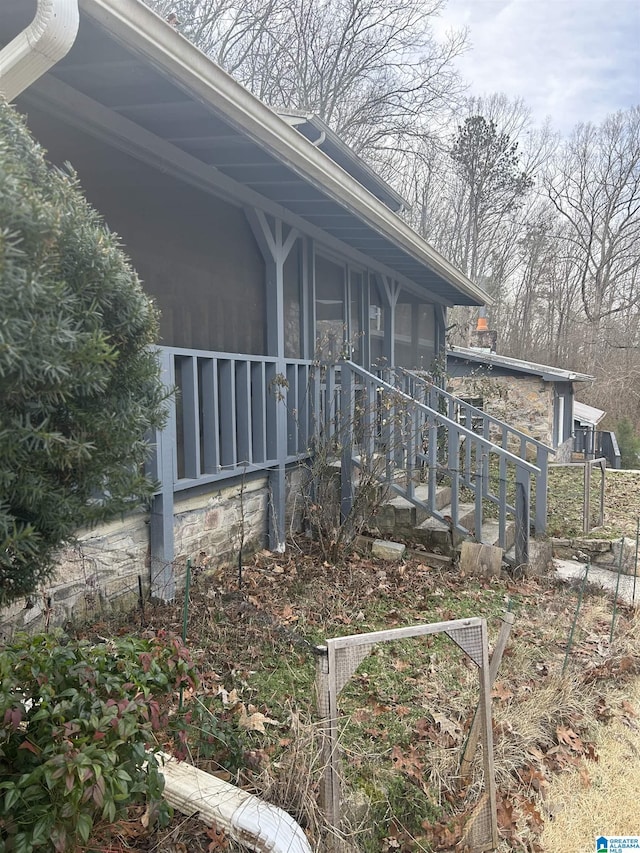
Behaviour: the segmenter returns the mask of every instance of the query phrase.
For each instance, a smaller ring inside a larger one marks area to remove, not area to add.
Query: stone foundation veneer
[[[0,612],[0,639],[6,639],[17,630],[38,631],[88,619],[97,619],[104,611],[133,608],[137,605],[141,583],[144,599],[148,598],[150,585],[149,515],[141,511],[93,529],[79,531],[76,544],[61,553],[59,567],[52,580],[26,600],[21,600]],[[242,535],[243,551],[249,552],[265,548],[267,541],[268,502],[267,477],[259,476],[217,486],[203,494],[176,497],[174,512],[175,558],[174,564],[178,589],[183,585],[187,557],[197,566],[205,553],[209,558],[208,567],[220,567],[236,563]],[[288,478],[297,483],[298,477],[295,469]],[[292,505],[296,487],[289,488]]]

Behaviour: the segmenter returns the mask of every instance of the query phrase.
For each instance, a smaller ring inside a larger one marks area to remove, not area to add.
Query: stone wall
[[[88,619],[95,619],[108,610],[134,608],[142,591],[143,600],[149,597],[149,514],[136,512],[120,520],[78,533],[77,543],[61,553],[59,567],[54,577],[36,593],[0,612],[0,639],[5,639],[17,630],[37,631]],[[268,499],[267,477],[259,476],[241,483],[225,484],[198,496],[177,496],[174,510],[175,564],[177,586],[183,585],[187,557],[191,557],[195,566],[206,554],[211,567],[228,565],[236,561],[242,538],[244,552],[248,553],[265,547],[267,543]],[[289,476],[293,483],[289,490],[291,509],[294,508],[298,472],[294,470]]]
[[[634,538],[626,537],[615,539],[598,539],[585,536],[570,539],[566,538],[553,538],[551,542],[554,556],[563,559],[573,560],[586,563],[587,561],[598,567],[607,569],[613,572],[620,570],[621,574],[636,575],[638,570],[638,564],[636,560],[636,543]]]
[[[556,448],[556,452],[553,458],[553,462],[560,464],[572,463],[572,454],[574,441],[572,436],[564,442]]]
[[[554,409],[554,392],[553,385],[536,376],[510,377],[476,376],[448,378],[448,390],[458,396],[468,398],[482,398],[484,411],[513,427],[552,447],[553,445]]]

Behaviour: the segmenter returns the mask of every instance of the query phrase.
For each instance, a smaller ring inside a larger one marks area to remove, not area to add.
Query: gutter
[[[302,177],[420,262],[478,305],[491,304],[492,300],[483,288],[471,281],[342,168],[333,162],[275,112],[254,96],[148,7],[138,0],[79,0],[82,10],[128,47],[149,60],[188,92],[222,112],[225,119],[254,140]]]
[[[34,19],[29,26],[15,37],[0,53],[0,91],[9,102],[13,101],[26,89],[68,53],[75,40],[79,25],[78,0],[38,0],[37,12]]]
[[[228,836],[256,853],[313,853],[303,830],[286,811],[193,766],[178,761],[166,753],[158,755],[164,762],[161,771],[165,781],[163,795],[169,804],[188,816],[198,814],[199,819],[208,825],[223,829]]]

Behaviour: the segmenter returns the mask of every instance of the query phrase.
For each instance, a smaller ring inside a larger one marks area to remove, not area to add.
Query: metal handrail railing
[[[482,422],[482,436],[507,450],[510,442],[519,448],[520,457],[526,459],[529,450],[535,454],[535,463],[541,472],[534,479],[535,503],[535,513],[534,526],[536,535],[543,535],[546,531],[548,508],[548,467],[551,456],[556,455],[553,448],[518,429],[446,391],[433,382],[430,377],[418,371],[413,371],[402,368],[394,368],[389,371],[391,376],[396,375],[405,381],[404,390],[408,385],[411,396],[418,397],[415,386],[420,386],[424,394],[424,398],[432,408],[439,409],[440,402],[444,402],[449,417],[455,420],[456,410],[464,413],[466,422],[470,424],[475,420]]]
[[[507,514],[512,514],[516,524],[516,559],[520,564],[527,561],[530,530],[530,499],[531,479],[541,477],[539,468],[410,395],[348,360],[325,368],[327,399],[325,422],[331,406],[334,418],[339,412],[339,444],[342,456],[343,514],[351,510],[353,498],[352,469],[377,454],[384,457],[385,463],[380,478],[393,492],[402,496],[434,517],[449,524],[460,533],[470,533],[459,521],[460,492],[464,486],[474,493],[476,539],[480,538],[483,516],[483,499],[498,506],[499,544],[506,548]],[[451,514],[446,516],[436,507],[436,493],[439,476],[449,476],[451,483]],[[416,496],[414,476],[416,463],[425,463],[427,470],[427,501]],[[489,456],[497,457],[499,468],[499,494],[492,494],[486,474]],[[515,470],[515,497],[512,504],[507,499],[507,467]],[[336,369],[340,370],[340,384],[336,383]],[[356,392],[360,400],[356,411]],[[368,429],[361,427],[364,420]]]

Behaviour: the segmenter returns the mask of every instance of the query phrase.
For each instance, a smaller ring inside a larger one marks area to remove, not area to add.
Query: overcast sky
[[[500,91],[512,98],[521,97],[529,105],[536,121],[541,123],[549,115],[555,128],[566,134],[578,121],[599,121],[610,112],[640,103],[640,0],[448,0],[435,29],[441,33],[449,28],[468,27],[470,48],[458,61],[458,68],[471,86],[471,93],[479,95]]]

